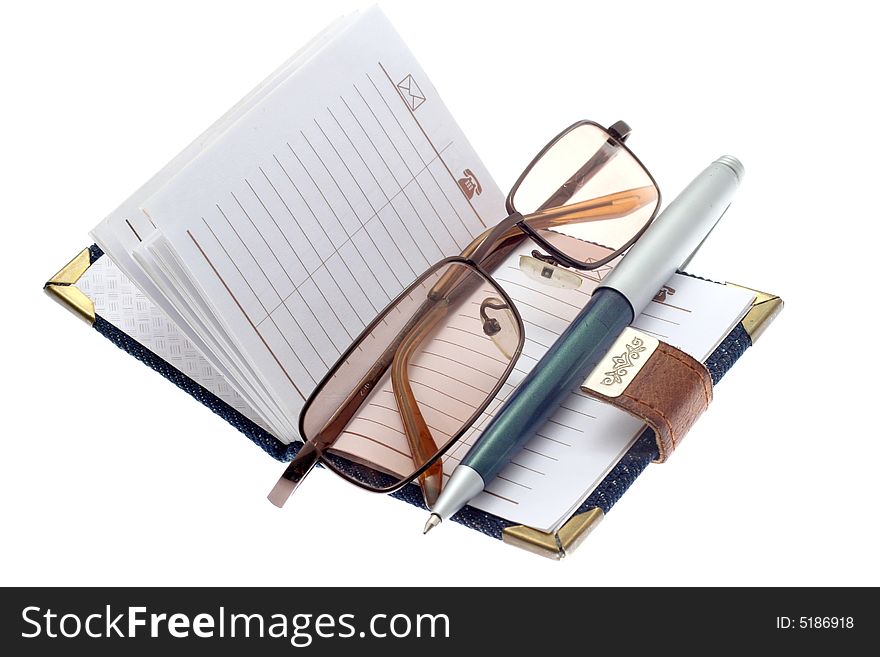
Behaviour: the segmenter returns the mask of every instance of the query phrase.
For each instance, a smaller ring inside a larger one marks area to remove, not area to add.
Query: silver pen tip
[[[432,529],[441,523],[442,520],[438,514],[432,513],[425,525],[423,532],[423,534],[426,534]]]

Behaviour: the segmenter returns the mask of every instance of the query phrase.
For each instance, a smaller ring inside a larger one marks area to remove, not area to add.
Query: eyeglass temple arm
[[[541,211],[525,216],[518,213],[513,213],[493,227],[486,230],[471,242],[461,253],[462,257],[472,260],[484,269],[491,271],[497,263],[509,254],[526,236],[517,225],[526,220],[532,228],[540,230],[573,223],[609,220],[623,217],[657,200],[657,189],[653,186],[645,186],[582,201],[568,206]],[[430,295],[441,298],[451,286],[454,272],[449,271],[435,285]]]
[[[582,166],[552,195],[539,207],[538,211],[564,206],[571,198],[578,191],[598,173],[620,150],[620,145],[616,142],[609,139],[605,141],[593,156]],[[607,132],[621,142],[625,140],[630,131],[629,125],[619,120]]]
[[[442,461],[434,458],[439,448],[421,412],[420,406],[413,392],[408,372],[411,359],[416,350],[422,342],[447,313],[448,304],[438,302],[422,318],[417,327],[406,335],[396,353],[391,367],[392,389],[410,447],[416,470],[429,463],[429,467],[420,474],[418,479],[427,508],[432,508],[441,491],[443,470]]]
[[[653,186],[644,186],[574,203],[567,206],[540,211],[524,216],[518,213],[514,213],[492,228],[488,229],[470,243],[462,253],[463,257],[470,258],[485,269],[491,269],[490,264],[497,263],[499,250],[503,249],[506,256],[525,235],[516,225],[524,221],[537,230],[550,228],[567,224],[609,220],[623,217],[657,200],[657,189]],[[442,278],[436,286],[445,283]]]
[[[611,220],[624,217],[656,201],[658,197],[657,189],[652,185],[647,185],[576,203],[560,208],[553,208],[538,211],[522,218],[532,227],[538,229],[544,229],[574,223],[582,223]]]
[[[298,453],[288,465],[269,495],[269,500],[278,507],[282,507],[320,458],[322,452],[334,444],[348,423],[384,375],[393,361],[397,349],[406,334],[412,331],[420,317],[414,316],[401,331],[398,336],[381,355],[317,435],[312,439],[306,441]]]
[[[320,447],[307,440],[295,457],[288,465],[284,472],[268,495],[269,501],[280,509],[287,500],[317,463],[320,457]]]

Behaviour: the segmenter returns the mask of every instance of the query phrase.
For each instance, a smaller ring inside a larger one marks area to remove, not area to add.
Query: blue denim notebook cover
[[[125,351],[156,371],[231,424],[272,457],[282,462],[291,460],[302,445],[298,443],[287,445],[278,440],[235,409],[99,315],[94,316],[93,328]],[[637,478],[658,455],[657,447],[653,431],[647,428],[624,456],[576,511],[573,516],[598,508],[606,515]],[[705,362],[714,384],[718,383],[724,375],[752,344],[750,335],[742,321],[728,335]],[[504,530],[517,524],[477,509],[465,506],[452,520],[500,540]],[[425,509],[421,494],[416,486],[408,486],[390,496]],[[104,253],[94,245],[89,248],[89,263],[93,264]]]

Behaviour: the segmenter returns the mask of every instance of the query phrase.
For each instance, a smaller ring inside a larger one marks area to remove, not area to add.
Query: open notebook
[[[349,343],[380,310],[433,261],[458,252],[500,214],[503,198],[408,49],[377,8],[364,14],[340,20],[277,71],[97,227],[92,234],[98,244],[153,303],[160,307],[246,402],[263,426],[284,442],[299,439],[295,421],[306,396]],[[478,189],[458,184],[461,178],[476,181]]]
[[[385,305],[434,261],[458,253],[471,239],[504,216],[502,196],[410,52],[378,9],[338,21],[292,58],[92,231],[93,237],[113,262],[103,265],[139,300],[150,320],[133,337],[170,362],[185,360],[189,375],[286,444],[299,439],[296,422],[304,400],[348,345]],[[641,423],[574,392],[540,433],[473,505],[509,520],[551,532],[560,525],[614,465],[641,431]],[[750,292],[676,274],[636,325],[703,360],[743,316],[754,298]],[[524,315],[527,343],[513,376],[464,442],[471,443],[492,412],[576,314],[606,270],[590,274],[578,290],[550,288],[522,268],[517,251],[494,272]],[[439,433],[456,413],[455,385],[484,385],[479,374],[436,354],[419,354],[426,362],[424,383],[439,391],[428,423]],[[377,455],[390,470],[406,468],[393,460],[407,457],[400,427],[388,424],[387,390],[379,389],[349,428],[349,439],[368,436],[386,451]],[[447,473],[467,448],[463,443],[449,453]],[[158,325],[175,340],[155,340]]]

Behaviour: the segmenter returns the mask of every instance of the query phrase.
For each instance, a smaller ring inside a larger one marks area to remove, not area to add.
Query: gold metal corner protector
[[[95,311],[93,302],[83,292],[74,285],[88,269],[91,264],[91,259],[89,249],[84,249],[48,281],[44,286],[44,291],[58,302],[90,325],[95,323]]]
[[[743,286],[727,283],[731,286],[751,291],[757,296],[751,308],[746,314],[742,321],[743,326],[754,344],[784,307],[784,301],[778,296]]]
[[[520,525],[505,528],[502,533],[502,539],[506,543],[514,546],[554,560],[559,560],[572,553],[604,517],[604,512],[599,508],[595,508],[572,517],[555,533],[547,533],[528,527]]]

